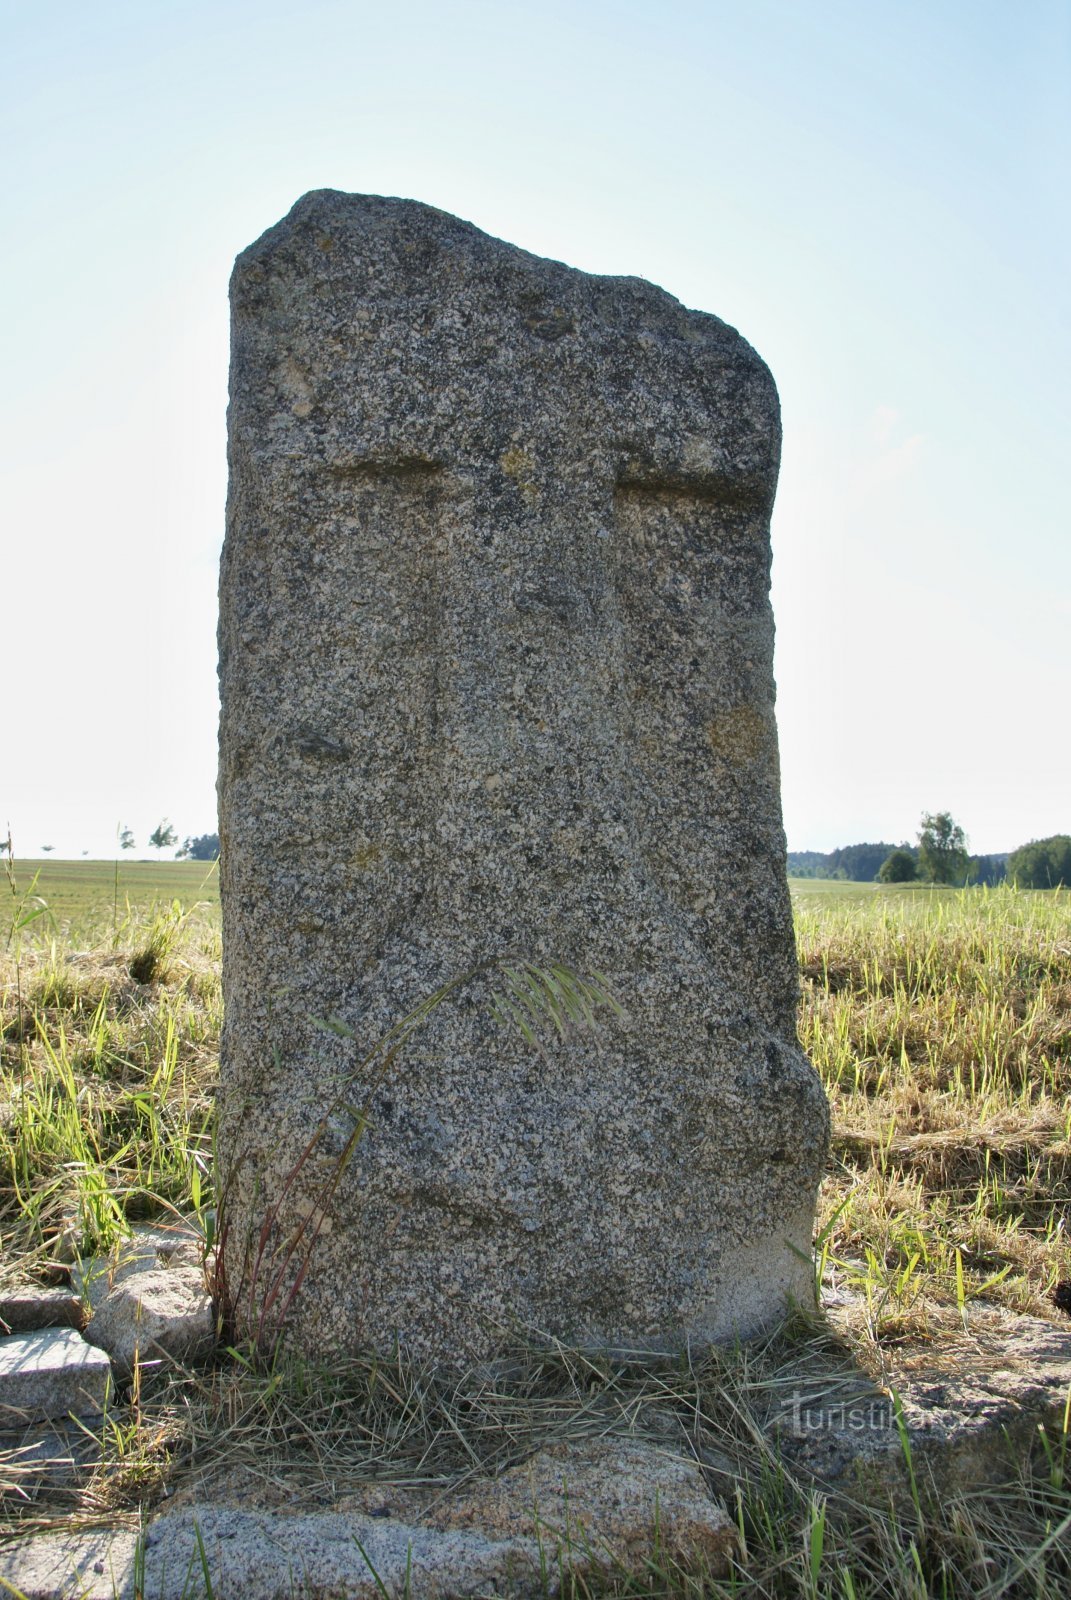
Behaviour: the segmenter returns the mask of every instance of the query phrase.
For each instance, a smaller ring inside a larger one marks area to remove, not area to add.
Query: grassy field
[[[834,1107],[834,1154],[819,1200],[818,1265],[826,1295],[850,1294],[859,1308],[855,1356],[873,1371],[907,1339],[934,1345],[978,1305],[997,1305],[1067,1325],[1071,1286],[1071,894],[932,890],[799,880],[794,886],[801,979],[799,1031]],[[138,1218],[179,1213],[210,1227],[212,1113],[220,1021],[218,899],[214,872],[196,863],[121,863],[118,901],[110,864],[46,862],[29,898],[31,873],[20,868],[0,934],[11,932],[1,972],[0,1285],[41,1270],[65,1248],[100,1249]],[[1071,1487],[1063,1462],[1023,1462],[1021,1479],[995,1498],[850,1516],[747,1459],[757,1367],[723,1356],[696,1372],[694,1403],[737,1418],[740,1476],[735,1510],[749,1553],[730,1585],[698,1584],[681,1573],[654,1575],[637,1593],[813,1596],[1064,1595],[1071,1591]],[[10,1502],[9,1531],[77,1514],[135,1515],[165,1490],[226,1480],[239,1467],[323,1494],[323,1473],[383,1476],[399,1418],[371,1395],[368,1376],[318,1378],[313,1406],[307,1375],[285,1378],[242,1352],[191,1378],[146,1385],[101,1436],[99,1470],[77,1504]],[[404,1389],[406,1461],[449,1473],[460,1416],[434,1388]],[[564,1357],[560,1376],[568,1393],[620,1378],[571,1370]],[[41,896],[53,912],[16,927]]]
[[[16,863],[16,893],[31,893],[46,902],[58,928],[66,939],[83,932],[90,940],[132,914],[142,914],[178,899],[187,910],[199,906],[209,913],[219,905],[218,866],[215,862],[132,860],[122,855],[117,861],[45,859]],[[911,900],[927,906],[956,895],[958,891],[914,885],[891,886],[826,879],[791,879],[794,900],[800,904]]]
[[[219,905],[218,863],[186,861],[136,861],[121,857],[117,862],[49,860],[15,863],[14,884],[0,880],[0,889],[7,901],[7,914],[0,928],[5,926],[13,910],[11,902],[27,895],[46,904],[50,913],[45,926],[52,925],[65,941],[76,942],[82,934],[88,942],[98,940],[106,929],[116,930],[132,916],[139,916],[179,899],[185,908],[203,907],[210,912]]]

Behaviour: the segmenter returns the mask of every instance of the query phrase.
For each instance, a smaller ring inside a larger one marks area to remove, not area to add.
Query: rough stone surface
[[[0,1338],[0,1426],[10,1427],[19,1423],[65,1416],[70,1413],[83,1416],[102,1412],[107,1398],[111,1369],[107,1356],[87,1343],[75,1329],[61,1328]]]
[[[493,1479],[478,1479],[451,1495],[378,1490],[375,1496],[380,1508],[396,1499],[403,1517],[446,1533],[467,1529],[494,1539],[543,1540],[556,1559],[557,1547],[639,1571],[656,1550],[671,1560],[706,1563],[715,1572],[723,1569],[726,1555],[735,1545],[735,1527],[713,1501],[694,1460],[641,1441],[606,1438],[547,1447],[526,1463]]]
[[[733,329],[638,279],[591,277],[515,249],[448,215],[412,202],[313,192],[237,260],[232,283],[231,487],[221,581],[221,814],[225,1013],[221,1071],[221,1156],[228,1211],[224,1271],[240,1322],[260,1330],[286,1304],[291,1337],[312,1352],[404,1343],[415,1355],[457,1361],[488,1352],[513,1324],[604,1346],[664,1346],[743,1333],[778,1317],[790,1295],[809,1298],[812,1208],[827,1141],[827,1104],[795,1037],[796,979],[774,725],[768,529],[781,443],[776,391],[764,363]],[[360,1066],[364,1049],[448,978],[512,951],[605,972],[628,1014],[595,1036],[547,1042],[541,1056],[489,1017],[480,985],[440,1007],[382,1082]],[[319,1226],[319,1200],[367,1102],[370,1117]],[[314,1235],[315,1259],[292,1303],[289,1291]],[[355,1029],[356,1043],[316,1026],[330,1017]]]
[[[895,1413],[895,1394],[919,1489],[941,1495],[1012,1481],[1019,1464],[1038,1442],[1038,1427],[1045,1428],[1058,1454],[1071,1387],[1071,1330],[1034,1318],[978,1305],[970,1308],[966,1327],[953,1334],[945,1330],[931,1341],[908,1343],[887,1353],[888,1369],[880,1386],[857,1367],[821,1364],[801,1369],[794,1392],[786,1388],[781,1413],[772,1420],[783,1457],[793,1470],[845,1489],[906,1495],[911,1489],[907,1461]]]
[[[69,1491],[88,1479],[99,1456],[99,1443],[81,1420],[59,1417],[44,1422],[40,1421],[15,1428],[0,1428],[0,1501],[10,1493],[25,1504],[35,1500],[44,1492],[58,1488]]]
[[[58,1532],[36,1537],[22,1537],[0,1546],[0,1578],[11,1584],[28,1600],[137,1600],[134,1581],[138,1536],[133,1528],[97,1528],[67,1532]],[[182,1600],[193,1600],[198,1591],[190,1586]],[[176,1585],[175,1600],[183,1591]],[[160,1595],[158,1600],[169,1600],[168,1596]]]
[[[223,1600],[296,1600],[300,1597],[344,1594],[355,1600],[382,1600],[383,1591],[418,1600],[495,1594],[525,1600],[556,1593],[561,1576],[586,1576],[605,1571],[645,1573],[649,1559],[683,1561],[722,1576],[735,1543],[735,1526],[709,1495],[697,1466],[639,1443],[609,1440],[543,1452],[497,1480],[478,1483],[451,1497],[379,1489],[375,1509],[274,1515],[220,1506],[194,1507],[159,1516],[145,1538],[143,1592],[157,1600],[181,1600],[191,1569],[201,1581],[200,1532],[213,1592]],[[95,1600],[133,1599],[133,1543],[121,1532],[104,1548],[98,1539],[83,1552],[71,1537],[51,1535],[23,1542],[17,1569],[0,1550],[0,1574],[18,1582],[28,1599],[70,1593]]]
[[[84,1333],[87,1340],[109,1354],[118,1377],[127,1378],[133,1371],[136,1357],[143,1363],[169,1359],[181,1362],[195,1360],[211,1350],[215,1331],[214,1309],[200,1268],[182,1265],[135,1272],[119,1280],[98,1303]]]
[[[95,1310],[117,1286],[132,1276],[174,1264],[204,1268],[204,1248],[202,1236],[183,1224],[162,1227],[139,1224],[132,1229],[130,1237],[117,1241],[108,1254],[84,1258],[76,1262],[72,1272],[73,1285],[91,1311]]]
[[[26,1285],[6,1292],[0,1298],[0,1333],[16,1333],[34,1331],[50,1327],[66,1327],[80,1328],[84,1319],[84,1309],[79,1296],[66,1288]]]

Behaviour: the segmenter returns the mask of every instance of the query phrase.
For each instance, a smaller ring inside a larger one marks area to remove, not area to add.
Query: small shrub
[[[877,880],[883,883],[899,883],[915,881],[918,875],[916,859],[907,849],[897,849],[890,853],[880,867]]]

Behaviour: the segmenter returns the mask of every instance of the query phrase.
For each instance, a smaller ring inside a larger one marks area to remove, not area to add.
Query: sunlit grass
[[[1066,1232],[1071,1185],[1071,900],[1067,893],[1032,894],[1003,889],[964,891],[929,901],[906,895],[796,907],[802,982],[799,1033],[830,1094],[834,1117],[834,1169],[822,1192],[823,1215],[840,1208],[831,1249],[847,1275],[897,1312],[929,1295],[980,1296],[1041,1315],[1053,1315],[1053,1292],[1071,1279],[1071,1250]]]
[[[855,1357],[871,1368],[904,1337],[935,1341],[987,1302],[1064,1322],[1071,1267],[1066,1225],[1071,1198],[1071,895],[1001,891],[925,892],[839,885],[818,895],[808,883],[795,898],[802,985],[798,1030],[832,1100],[834,1156],[819,1199],[820,1275],[827,1293],[849,1290],[860,1310]],[[639,1374],[564,1352],[534,1356],[507,1381],[457,1389],[390,1362],[332,1374],[258,1362],[252,1350],[226,1354],[202,1373],[146,1382],[101,1427],[98,1469],[81,1499],[29,1508],[15,1504],[10,1527],[46,1525],[74,1514],[133,1511],[190,1477],[221,1493],[239,1471],[270,1494],[306,1492],[319,1504],[341,1476],[449,1475],[477,1458],[496,1470],[539,1440],[573,1437],[593,1415],[635,1415],[640,1400],[700,1420],[733,1470],[717,1482],[738,1524],[742,1551],[733,1581],[724,1584],[653,1564],[648,1582],[609,1586],[617,1594],[908,1596],[1000,1593],[1057,1597],[1071,1585],[1066,1439],[1022,1467],[1022,1479],[980,1501],[851,1512],[790,1477],[761,1432],[761,1413],[813,1335],[793,1329],[771,1345]],[[10,940],[0,966],[0,1287],[71,1254],[103,1248],[140,1219],[211,1217],[213,1109],[221,1012],[218,909],[196,892],[176,908],[171,886],[116,915],[113,883],[67,883],[76,918],[41,915]]]
[[[153,916],[127,920],[128,947],[112,950],[110,936],[94,951],[73,951],[56,936],[19,952],[21,1007],[9,954],[0,999],[3,1082],[0,1104],[0,1233],[3,1245],[1,1275],[9,1278],[58,1254],[106,1248],[136,1220],[173,1209],[183,1213],[205,1206],[211,1183],[212,1114],[221,1008],[218,974],[219,934],[213,927],[189,926],[179,935],[180,918],[167,908]]]

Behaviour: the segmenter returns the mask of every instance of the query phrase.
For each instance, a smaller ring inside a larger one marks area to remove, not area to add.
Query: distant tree
[[[1007,865],[1007,876],[1021,888],[1045,889],[1071,886],[1071,838],[1067,835],[1055,835],[1042,840],[1033,841],[1011,853]]]
[[[838,848],[832,852],[829,858],[828,876],[842,878],[858,882],[871,882],[876,880],[882,865],[894,847],[890,842],[860,843]]]
[[[947,812],[923,815],[918,836],[918,862],[919,876],[927,881],[940,884],[957,884],[965,881],[968,864],[965,832]]]
[[[1003,881],[1006,875],[1006,867],[1004,859],[999,856],[971,856],[968,863],[966,878],[967,883],[982,886],[994,886]]]
[[[165,818],[158,825],[148,840],[150,846],[159,852],[176,844],[177,840],[177,834],[169,821]]]
[[[209,861],[218,859],[220,852],[220,843],[218,834],[212,833],[186,839],[177,853],[178,857],[202,861]]]
[[[896,847],[891,842],[854,844],[836,848],[830,852],[788,852],[788,869],[791,876],[864,882],[875,881],[882,863]]]
[[[916,881],[918,874],[917,865],[914,855],[904,847],[892,851],[881,865],[877,875],[878,881],[885,883],[899,883]]]
[[[119,846],[122,850],[126,851],[135,847],[135,837],[133,831],[126,825],[121,825],[118,831],[118,840]]]
[[[823,852],[806,851],[790,852],[787,857],[788,874],[792,876],[812,879],[818,876],[820,869],[824,871],[827,861],[827,857]]]
[[[51,853],[55,847],[51,844],[41,845],[41,849],[46,853]]]

